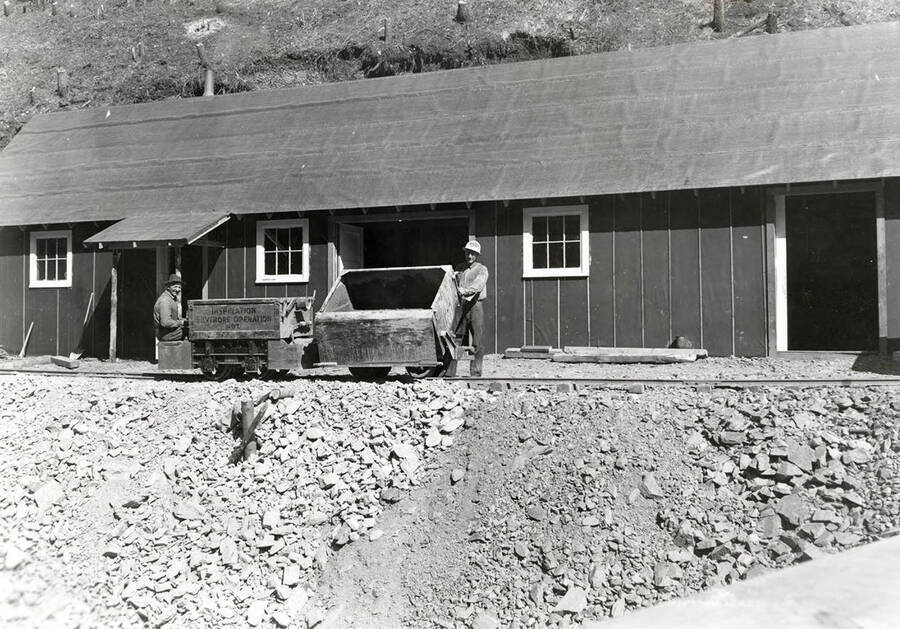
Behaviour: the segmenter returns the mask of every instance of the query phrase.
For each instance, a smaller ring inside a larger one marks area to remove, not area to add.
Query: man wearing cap
[[[153,313],[156,336],[159,341],[183,341],[186,319],[182,317],[181,295],[182,283],[180,275],[172,272],[165,285],[165,289],[156,301]]]
[[[482,303],[486,297],[486,287],[489,276],[488,269],[477,261],[481,251],[480,243],[475,240],[469,240],[464,248],[465,262],[456,267],[455,274],[461,305],[461,314],[456,331],[456,335],[468,335],[469,343],[474,349],[474,358],[471,364],[470,371],[471,376],[478,377],[482,376],[482,365],[484,352],[483,341],[483,308]]]

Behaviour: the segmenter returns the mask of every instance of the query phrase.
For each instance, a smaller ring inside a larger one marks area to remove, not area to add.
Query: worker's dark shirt
[[[163,341],[178,341],[183,339],[183,320],[181,316],[181,306],[169,290],[165,290],[156,301],[153,314],[157,340]]]

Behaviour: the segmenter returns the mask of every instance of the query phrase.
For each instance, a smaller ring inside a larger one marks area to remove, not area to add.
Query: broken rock
[[[654,474],[652,472],[644,474],[640,486],[639,485],[640,492],[644,497],[655,499],[664,497],[664,494],[656,479]]]
[[[579,587],[571,587],[552,610],[553,612],[577,614],[584,610],[587,604],[587,599],[585,591]]]

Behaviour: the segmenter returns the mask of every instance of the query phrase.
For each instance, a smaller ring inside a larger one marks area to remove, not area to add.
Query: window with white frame
[[[572,277],[587,276],[589,272],[588,219],[588,206],[565,206],[550,208],[526,208],[523,213],[523,277]]]
[[[61,230],[57,231],[30,232],[29,268],[29,288],[69,288],[72,284],[72,239],[71,230]]]
[[[256,244],[256,283],[309,282],[309,223],[308,219],[279,220],[261,221],[257,223]]]

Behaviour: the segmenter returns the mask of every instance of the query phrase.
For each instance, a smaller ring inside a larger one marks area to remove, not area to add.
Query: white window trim
[[[309,219],[284,219],[277,220],[258,221],[256,225],[256,283],[304,283],[309,282],[310,269],[309,224]],[[273,228],[301,227],[303,231],[302,253],[303,267],[304,272],[300,274],[265,275],[263,235],[264,229]]]
[[[73,269],[72,262],[73,258],[72,251],[72,234],[71,230],[53,230],[51,231],[30,231],[29,265],[29,288],[71,288],[72,284]],[[65,280],[38,280],[37,265],[36,240],[40,239],[47,239],[64,238],[66,239],[66,246],[67,250],[66,259],[67,274]]]
[[[523,278],[570,277],[588,277],[590,264],[589,248],[588,205],[577,205],[575,206],[540,207],[523,208]],[[567,215],[579,214],[581,235],[580,268],[562,268],[534,269],[533,264],[533,247],[532,220],[536,217]]]

